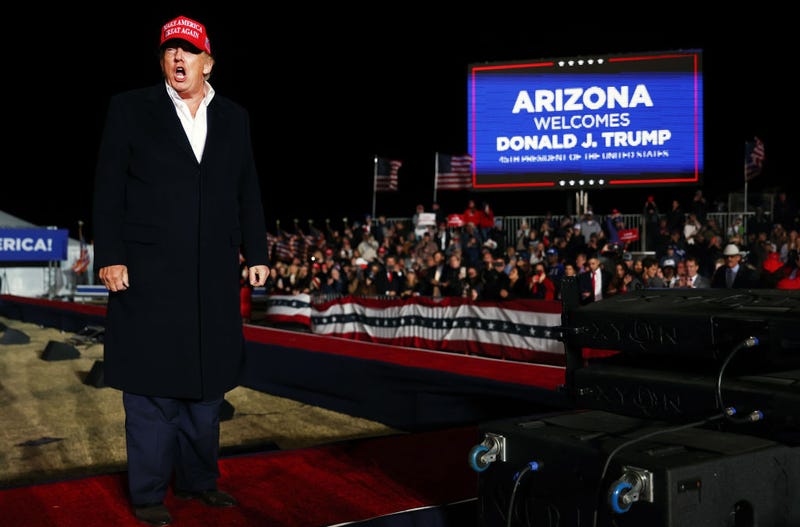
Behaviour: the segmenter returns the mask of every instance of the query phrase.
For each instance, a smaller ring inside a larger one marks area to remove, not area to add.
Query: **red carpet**
[[[271,452],[222,459],[220,487],[238,497],[241,506],[228,509],[212,509],[196,501],[181,501],[169,495],[166,502],[172,513],[175,526],[199,526],[318,527],[347,522],[354,522],[418,507],[441,506],[476,497],[478,475],[468,467],[469,450],[478,442],[476,427],[454,429],[353,441],[316,448]],[[130,511],[127,499],[125,473],[109,475],[0,491],[0,525],[8,527],[142,527]]]

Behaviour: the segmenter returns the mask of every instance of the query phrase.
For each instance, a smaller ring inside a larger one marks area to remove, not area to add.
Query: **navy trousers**
[[[223,398],[212,401],[194,401],[146,396],[123,393],[123,404],[126,415],[125,421],[129,491],[132,505],[154,504],[163,502],[173,474],[175,489],[192,492],[216,489],[219,476],[218,460],[219,448],[219,416]]]

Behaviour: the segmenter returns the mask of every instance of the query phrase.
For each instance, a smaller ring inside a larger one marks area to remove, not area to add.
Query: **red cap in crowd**
[[[170,40],[177,39],[184,40],[196,48],[211,54],[210,42],[204,25],[198,22],[183,16],[179,16],[163,25],[161,32],[160,46]]]

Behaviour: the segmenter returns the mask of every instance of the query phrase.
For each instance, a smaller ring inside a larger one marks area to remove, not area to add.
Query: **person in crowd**
[[[763,287],[768,288],[776,288],[778,282],[785,276],[784,270],[785,264],[781,262],[779,252],[770,252],[762,263],[760,272],[761,276],[760,281]]]
[[[580,231],[586,243],[590,243],[592,235],[599,235],[602,231],[602,227],[598,221],[595,218],[592,210],[587,210],[578,224],[580,225]]]
[[[419,280],[419,276],[414,268],[406,270],[405,274],[404,287],[400,294],[400,298],[406,298],[420,296],[421,294],[421,284]]]
[[[710,240],[712,236],[717,236],[722,237],[724,233],[718,222],[716,218],[711,216],[707,216],[705,221],[702,223],[702,227],[701,232],[706,240]]]
[[[701,269],[700,273],[711,278],[716,270],[720,261],[724,263],[725,259],[723,253],[723,238],[720,236],[714,236],[709,240],[706,253],[706,257],[700,261],[701,265]]]
[[[626,244],[620,240],[620,231],[625,229],[624,217],[618,209],[614,208],[609,215],[607,215],[605,222],[605,231],[608,244],[615,244],[625,248]]]
[[[398,267],[398,262],[395,255],[387,255],[382,269],[376,276],[375,280],[379,294],[397,298],[406,289],[405,276],[402,266]]]
[[[559,294],[561,281],[564,275],[564,265],[560,257],[559,251],[554,247],[550,247],[545,251],[546,257],[544,264],[548,275],[556,288],[556,295]]]
[[[311,291],[311,280],[312,278],[311,267],[306,261],[297,266],[297,271],[292,288],[292,294],[309,294]]]
[[[361,239],[356,248],[360,256],[369,262],[376,260],[378,249],[380,245],[371,232],[364,232]]]
[[[669,228],[667,217],[663,217],[659,220],[658,229],[655,238],[655,244],[652,250],[654,251],[656,257],[659,258],[665,254],[667,245],[672,244],[672,233]]]
[[[565,230],[564,239],[563,254],[559,255],[564,259],[574,259],[579,252],[584,252],[588,249],[586,243],[580,232],[580,224],[576,224]]]
[[[434,215],[435,219],[435,225],[439,225],[446,222],[447,219],[445,214],[441,207],[440,202],[434,201],[431,205],[431,211]]]
[[[489,239],[493,239],[498,237],[494,235],[495,227],[495,215],[491,205],[487,202],[483,202],[482,207],[478,216],[478,222],[477,226],[480,234],[480,240],[485,241]]]
[[[509,277],[504,271],[507,262],[501,258],[491,258],[491,266],[484,268],[481,274],[483,285],[481,297],[482,300],[491,300],[498,301],[503,299],[501,291],[508,289]]]
[[[466,276],[464,282],[464,297],[474,301],[482,298],[482,294],[483,284],[478,267],[471,265],[466,267]]]
[[[798,218],[798,207],[794,199],[789,196],[786,191],[780,191],[773,206],[772,217],[774,223],[782,225],[785,229],[790,230],[800,227],[797,222]]]
[[[589,270],[578,275],[578,289],[580,297],[579,301],[582,305],[601,300],[607,296],[611,278],[611,273],[603,268],[600,260],[598,256],[593,256],[588,259]]]
[[[436,243],[433,239],[430,230],[426,230],[414,246],[412,253],[414,257],[425,261],[438,250]]]
[[[725,264],[719,267],[711,277],[711,288],[741,288],[748,289],[761,287],[759,271],[753,268],[743,261],[743,257],[738,246],[734,244],[727,244],[722,252],[725,259]]]
[[[481,248],[478,240],[475,236],[471,236],[466,240],[466,245],[462,248],[461,253],[463,264],[467,266],[479,266],[481,261]]]
[[[687,275],[685,279],[678,287],[693,288],[709,288],[711,285],[709,278],[700,274],[700,263],[696,256],[688,256],[685,261]]]
[[[794,249],[789,252],[787,261],[784,265],[782,272],[783,276],[777,282],[775,286],[777,289],[786,290],[795,290],[800,289],[800,251]]]
[[[518,253],[527,253],[531,238],[531,233],[537,231],[531,229],[527,221],[523,220],[516,231],[514,247]],[[535,237],[533,241],[538,240]]]
[[[739,239],[743,239],[745,235],[745,227],[742,215],[737,215],[729,226],[726,230],[726,238],[729,240],[734,237]]]
[[[444,251],[438,250],[433,255],[433,257],[426,264],[425,274],[420,277],[421,285],[421,290],[423,295],[438,298],[444,296],[444,289],[446,258]]]
[[[667,284],[662,276],[660,267],[659,266],[659,261],[653,256],[648,255],[644,257],[642,261],[643,273],[643,284],[645,289],[668,288]]]
[[[662,277],[667,287],[670,288],[675,287],[679,280],[677,270],[677,261],[673,258],[666,258],[661,261],[660,265]]]
[[[602,249],[604,245],[600,239],[600,233],[592,233],[589,237],[587,244],[586,243],[585,251],[588,257],[600,257]]]
[[[555,235],[556,229],[554,225],[553,221],[542,221],[539,227],[539,236],[540,240],[544,243],[546,247],[549,247],[552,239]]]
[[[677,232],[682,232],[686,217],[685,211],[682,208],[679,200],[673,198],[671,209],[666,213],[667,226],[670,232],[679,231]]]
[[[411,223],[417,238],[421,237],[423,233],[428,231],[428,224],[423,221],[420,221],[424,218],[425,210],[424,205],[420,204],[417,204],[414,213],[411,218]]]
[[[528,262],[532,265],[541,262],[546,262],[547,257],[546,254],[546,249],[544,243],[540,241],[536,242],[531,242],[528,252]]]
[[[768,232],[763,231],[759,232],[750,232],[746,233],[746,243],[745,248],[747,252],[747,262],[757,268],[761,268],[766,261],[769,254],[777,251],[775,245],[770,242],[768,238]]]
[[[622,254],[622,249],[620,245],[616,243],[606,243],[599,251],[598,257],[604,269],[614,269],[616,263],[621,262]]]
[[[643,262],[642,258],[638,257],[632,257],[632,264],[629,269],[632,275],[644,284],[644,280],[643,275],[644,273]]]
[[[617,262],[614,266],[614,272],[611,277],[607,292],[607,297],[613,296],[619,294],[623,294],[635,288],[635,286],[631,286],[632,282],[637,281],[629,271],[627,266],[622,262]]]
[[[588,260],[588,254],[585,252],[579,252],[575,257],[574,263],[576,270],[578,274],[589,271]]]
[[[347,294],[347,286],[346,277],[343,273],[341,267],[335,266],[329,269],[327,273],[321,275],[320,279],[322,282],[320,288],[320,293],[323,295],[335,296]]]
[[[782,262],[786,262],[790,261],[789,256],[790,251],[800,249],[800,234],[797,229],[793,229],[788,232],[782,229],[770,241],[777,247]]]
[[[472,224],[475,229],[478,229],[477,236],[480,236],[480,230],[482,211],[478,208],[474,199],[469,199],[466,207],[462,214],[462,217],[464,225]],[[481,238],[481,242],[486,241]]]
[[[630,251],[623,251],[621,258],[622,263],[623,263],[628,271],[632,272],[634,267],[635,259],[633,255]]]
[[[447,226],[446,222],[440,222],[437,227],[436,231],[433,233],[432,238],[436,245],[437,249],[444,251],[449,247],[452,235],[450,231]]]
[[[708,209],[707,203],[704,195],[702,189],[697,189],[693,196],[689,212],[694,215],[701,224],[706,221]]]
[[[657,244],[657,236],[659,231],[660,213],[658,206],[653,195],[647,196],[647,198],[643,207],[643,216],[645,248],[647,250],[654,251]]]
[[[380,246],[384,241],[384,232],[382,226],[373,218],[371,214],[365,214],[364,222],[361,226],[362,238],[368,233],[375,241]]]
[[[690,212],[687,217],[685,224],[684,224],[682,236],[687,245],[694,245],[696,241],[695,239],[696,235],[700,233],[702,229],[702,224],[697,216],[694,212]]]
[[[500,292],[501,298],[504,300],[510,300],[530,298],[531,294],[530,288],[527,279],[522,270],[518,265],[511,265],[507,273],[508,277],[508,283]]]
[[[383,266],[379,263],[374,261],[370,263],[363,262],[365,267],[361,268],[356,282],[354,287],[350,287],[351,294],[356,296],[373,297],[383,293],[378,288],[377,279],[383,271]]]
[[[465,288],[464,284],[466,277],[466,269],[462,262],[462,258],[460,252],[455,252],[448,257],[441,282],[442,296],[463,296]]]
[[[747,218],[746,227],[747,232],[753,232],[757,233],[762,232],[769,233],[772,223],[768,212],[765,210],[763,205],[757,205],[753,215]]]
[[[205,25],[182,16],[163,24],[158,51],[162,79],[155,85],[117,94],[110,99],[96,165],[93,208],[95,269],[109,293],[104,344],[104,383],[122,391],[127,455],[127,490],[135,517],[148,525],[169,525],[173,518],[163,502],[171,483],[177,498],[194,499],[212,507],[236,507],[237,499],[218,488],[220,415],[225,393],[239,385],[244,361],[244,337],[239,301],[239,250],[247,261],[250,286],[263,286],[269,276],[267,238],[259,179],[254,158],[247,110],[214,90],[209,81],[215,62]]]
[[[530,281],[530,294],[531,298],[545,300],[552,300],[556,299],[557,293],[555,285],[552,280],[548,275],[544,264],[540,262],[534,265],[534,269]],[[574,273],[574,268],[570,264],[570,268]]]

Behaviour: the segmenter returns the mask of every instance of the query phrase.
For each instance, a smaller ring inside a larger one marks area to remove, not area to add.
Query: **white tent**
[[[78,283],[93,283],[94,272],[93,267],[93,248],[92,244],[87,244],[90,259],[89,267],[85,273],[78,275],[72,270],[72,265],[78,258],[80,254],[80,240],[68,238],[67,259],[59,262],[38,262],[21,266],[19,262],[6,262],[0,261],[0,293],[28,297],[71,297]],[[41,227],[0,210],[0,228],[39,228]]]

